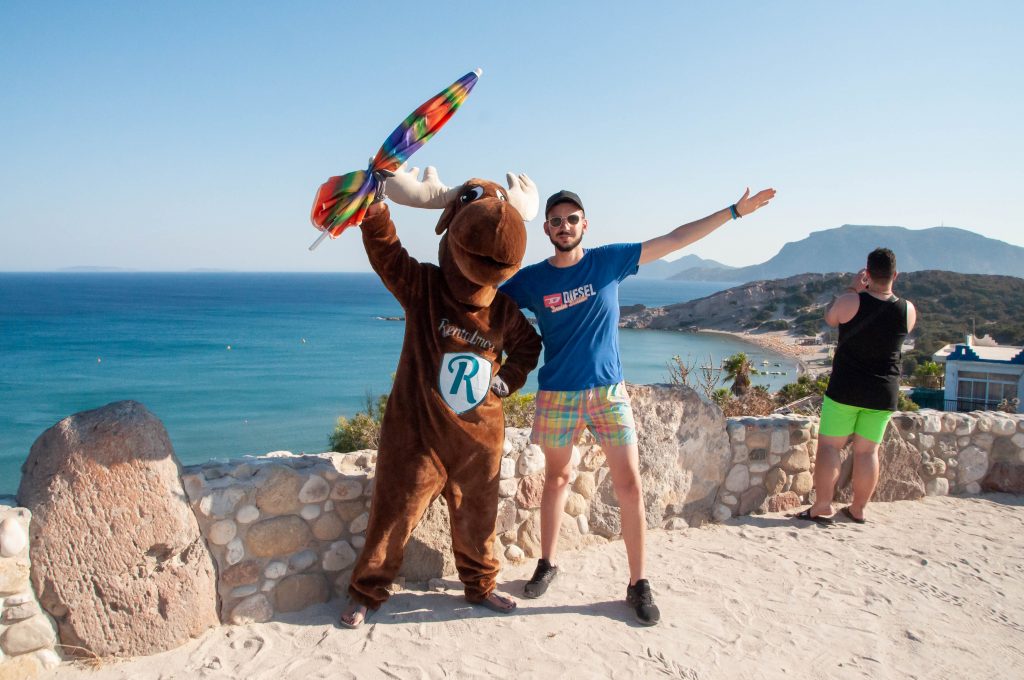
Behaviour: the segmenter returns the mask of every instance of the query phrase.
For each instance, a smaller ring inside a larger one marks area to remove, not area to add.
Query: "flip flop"
[[[846,506],[841,509],[842,513],[848,518],[855,523],[860,524],[866,524],[867,520],[864,518],[859,518],[855,517],[849,507],[850,506]]]
[[[356,605],[351,613],[357,613],[361,606],[363,610],[360,618],[353,622],[348,622],[343,618],[345,611],[338,619],[340,625],[345,628],[352,629],[358,628],[364,624],[369,617],[372,611],[367,607],[360,605]]]
[[[510,613],[516,610],[517,604],[511,597],[497,593],[492,593],[480,601],[471,602],[472,604],[481,606],[496,612],[504,614]],[[491,601],[490,596],[493,595],[511,604],[511,607],[504,607]]]
[[[811,516],[810,512],[810,508],[808,508],[793,516],[796,519],[813,522],[822,526],[831,526],[835,524],[835,521],[833,517],[819,516]]]

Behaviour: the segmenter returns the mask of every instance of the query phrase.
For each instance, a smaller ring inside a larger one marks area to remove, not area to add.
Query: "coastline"
[[[770,331],[754,334],[746,331],[740,332],[712,329],[698,328],[697,332],[702,333],[726,335],[761,348],[796,360],[798,367],[798,375],[807,374],[813,377],[828,371],[830,367],[828,359],[828,345],[824,344],[816,345],[801,345],[794,341],[796,337],[787,331]]]

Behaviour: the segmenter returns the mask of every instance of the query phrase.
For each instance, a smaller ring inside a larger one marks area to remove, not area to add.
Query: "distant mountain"
[[[134,272],[138,270],[124,268],[120,267],[106,266],[79,265],[57,269],[58,272],[80,273],[85,272],[90,273],[95,272],[99,273],[106,272]]]
[[[734,268],[715,261],[690,254],[673,261],[659,260],[640,266],[637,276],[641,278],[652,278],[665,279],[672,278],[675,274],[697,268],[708,268],[718,270],[733,270]]]
[[[938,270],[962,273],[1004,275],[1024,278],[1024,248],[986,237],[967,230],[945,227],[914,230],[893,226],[873,226],[845,225],[838,228],[815,232],[802,240],[785,244],[778,254],[762,264],[724,270],[702,265],[668,276],[674,280],[734,281],[752,281],[778,279],[809,272],[820,273],[841,271],[854,272],[863,267],[867,253],[879,246],[891,248],[896,253],[898,271]]]

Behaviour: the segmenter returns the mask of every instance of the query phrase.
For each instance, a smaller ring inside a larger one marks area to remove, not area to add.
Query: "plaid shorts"
[[[531,434],[531,442],[547,448],[561,448],[576,445],[585,425],[590,430],[600,445],[618,445],[635,444],[637,440],[636,429],[629,397],[624,384],[618,384],[597,387],[578,391],[538,391],[536,398],[536,413]]]

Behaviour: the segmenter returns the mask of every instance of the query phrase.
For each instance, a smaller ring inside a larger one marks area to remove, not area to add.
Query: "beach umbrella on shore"
[[[328,236],[336,239],[347,227],[360,224],[367,210],[372,203],[379,184],[379,173],[392,173],[441,129],[465,100],[482,73],[479,68],[459,79],[417,108],[391,133],[370,163],[368,168],[329,178],[317,191],[311,214],[311,222],[323,233],[308,249],[313,250]]]

